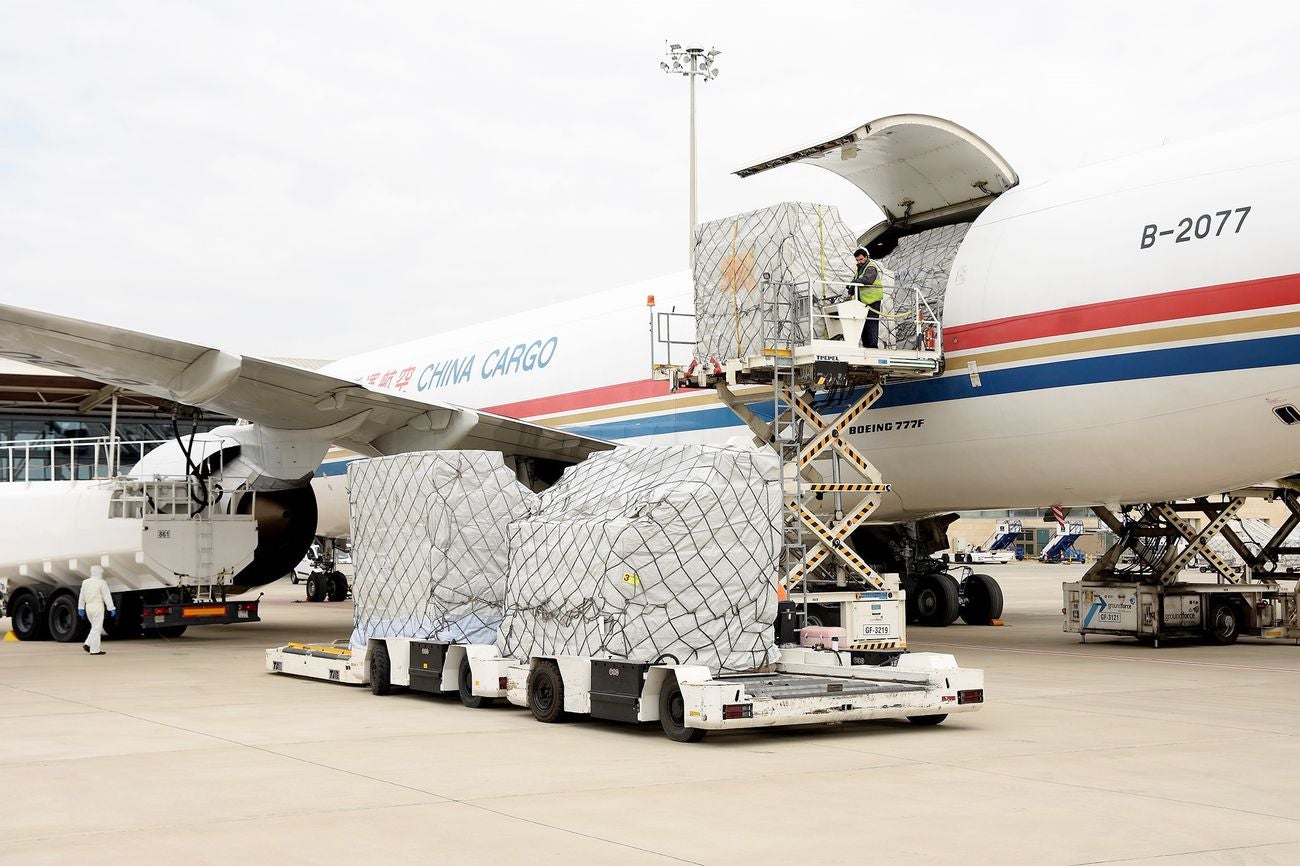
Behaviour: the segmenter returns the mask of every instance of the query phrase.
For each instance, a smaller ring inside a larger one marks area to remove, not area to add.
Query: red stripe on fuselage
[[[669,383],[665,380],[644,380],[633,382],[606,386],[547,397],[542,397],[503,405],[481,407],[486,411],[511,417],[525,418],[596,407],[668,395]]]
[[[947,351],[966,350],[990,346],[1142,324],[1300,304],[1300,275],[1282,276],[1103,302],[1021,315],[944,329],[944,346]]]
[[[1300,274],[1275,277],[1115,300],[945,328],[944,341],[946,351],[962,350],[1156,322],[1300,304]],[[667,381],[641,380],[482,408],[486,411],[517,418],[529,418],[669,395]]]

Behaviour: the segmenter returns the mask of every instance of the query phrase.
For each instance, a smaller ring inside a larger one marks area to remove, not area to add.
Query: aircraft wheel
[[[685,722],[685,708],[680,686],[674,676],[670,684],[660,691],[659,710],[661,726],[666,736],[674,742],[697,742],[703,738],[707,732],[701,729],[686,727]]]
[[[346,578],[342,573],[335,571],[328,575],[325,580],[326,590],[329,601],[334,602],[346,600],[348,592],[348,586]]]
[[[953,624],[959,617],[960,607],[960,582],[950,574],[946,572],[942,572],[937,575],[943,582],[948,583],[953,597],[957,600],[957,604],[950,607],[945,614],[945,620],[942,624],[945,626]]]
[[[307,578],[306,585],[306,599],[310,602],[322,602],[326,599],[327,591],[326,576],[319,573],[313,573]]]
[[[564,700],[562,677],[555,663],[548,661],[540,661],[530,673],[527,684],[528,708],[539,722],[552,723],[561,721],[565,716],[563,708]]]
[[[1003,595],[1000,586],[991,576],[984,574],[971,574],[961,585],[963,602],[961,606],[960,615],[963,621],[970,625],[988,625],[993,620],[1001,617],[1004,605]]]
[[[13,631],[18,639],[24,641],[44,640],[48,637],[47,620],[42,614],[37,596],[28,590],[11,599],[9,610]]]
[[[70,593],[63,592],[57,595],[47,608],[47,626],[50,637],[57,642],[66,643],[83,642],[89,633],[90,627],[89,622],[80,618],[77,611],[77,599]]]
[[[919,624],[925,626],[945,626],[956,620],[959,613],[958,586],[955,579],[945,574],[930,574],[922,576],[917,582],[916,603],[916,613]]]

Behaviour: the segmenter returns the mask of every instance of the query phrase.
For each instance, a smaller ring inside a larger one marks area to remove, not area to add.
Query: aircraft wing
[[[611,443],[455,405],[372,391],[359,384],[287,365],[133,331],[0,304],[0,357],[66,372],[177,403],[204,408],[272,428],[306,431],[334,427],[339,431],[332,441],[359,453],[374,455],[414,450],[479,449],[575,462],[593,451],[611,449]]]

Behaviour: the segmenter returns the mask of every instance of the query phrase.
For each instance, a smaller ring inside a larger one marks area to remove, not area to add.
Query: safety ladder
[[[784,395],[797,389],[797,369],[794,359],[794,350],[801,341],[797,323],[800,319],[796,292],[781,292],[779,286],[776,293],[762,303],[763,354],[771,360],[773,386],[771,396],[773,421],[763,437],[775,450],[779,458],[782,482],[782,574],[787,576],[789,564],[805,562],[809,554],[797,509],[805,497],[804,478],[799,459],[804,443],[802,416],[785,408]]]

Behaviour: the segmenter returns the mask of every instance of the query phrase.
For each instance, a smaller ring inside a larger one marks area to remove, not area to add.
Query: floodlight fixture
[[[694,229],[696,221],[696,134],[695,111],[695,79],[700,76],[703,81],[716,80],[720,71],[715,67],[716,57],[722,52],[711,46],[707,53],[700,43],[689,43],[684,51],[680,43],[669,43],[665,41],[667,60],[660,62],[661,71],[671,74],[679,74],[689,78],[690,108],[689,177],[690,185],[689,208],[689,230],[690,252],[693,261]]]

